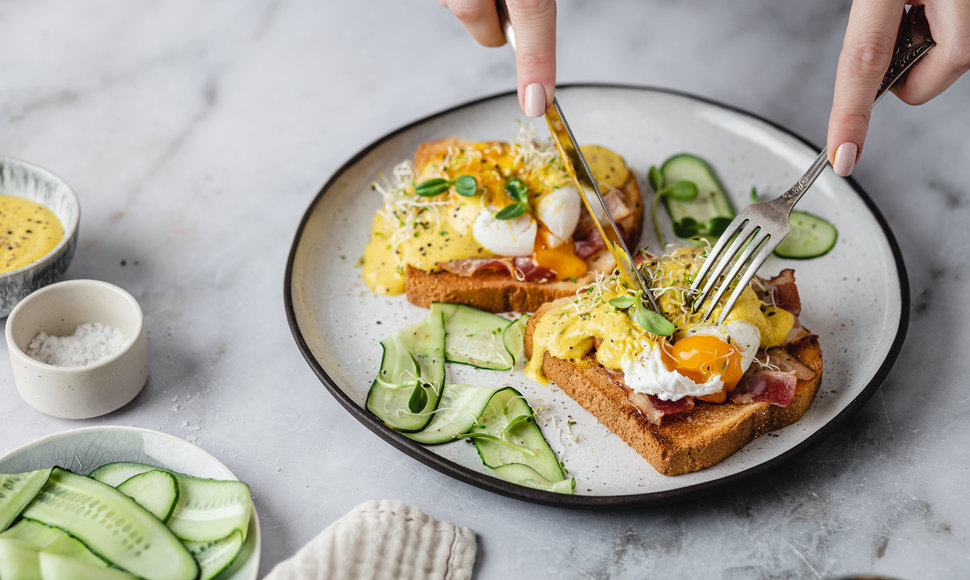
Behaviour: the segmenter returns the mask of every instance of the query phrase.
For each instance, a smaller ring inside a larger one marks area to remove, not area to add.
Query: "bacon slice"
[[[659,427],[664,416],[691,411],[694,407],[694,398],[689,396],[673,401],[665,401],[656,396],[637,392],[626,386],[623,372],[601,366],[602,368],[618,387],[622,388],[627,394],[629,402],[636,408],[647,421]]]
[[[761,281],[767,289],[758,292],[760,300],[784,309],[796,316],[800,314],[801,306],[799,294],[795,283],[794,270],[790,269],[785,269],[776,276],[770,279]]]
[[[556,278],[556,273],[554,270],[540,266],[531,257],[519,257],[514,259],[514,264],[516,272],[515,277],[521,281],[536,282],[544,282],[552,280]]]
[[[574,252],[576,256],[583,260],[587,260],[594,255],[605,249],[606,245],[599,231],[595,230],[585,239],[580,240],[578,239],[574,240]]]
[[[504,272],[519,281],[538,282],[546,282],[556,278],[556,274],[553,270],[539,266],[531,257],[518,257],[516,258],[470,258],[454,260],[446,262],[438,262],[438,266],[447,271],[462,276],[471,276],[482,270]]]
[[[622,195],[618,190],[611,190],[603,196],[603,200],[614,222],[618,223],[630,216],[632,212],[626,204]]]
[[[736,387],[729,395],[730,400],[737,403],[766,402],[785,408],[790,404],[794,396],[797,383],[797,379],[793,371],[773,371],[765,369],[760,369],[752,373],[745,374]]]
[[[783,348],[774,347],[765,351],[769,358],[769,363],[777,367],[781,372],[792,372],[798,380],[812,380],[815,376],[815,372],[811,369],[792,356]]]

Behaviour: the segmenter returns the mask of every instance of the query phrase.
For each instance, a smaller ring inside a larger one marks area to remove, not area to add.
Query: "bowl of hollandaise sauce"
[[[0,156],[0,317],[6,317],[20,300],[34,291],[58,280],[66,271],[75,253],[80,215],[80,206],[77,196],[67,183],[46,169],[13,158]]]

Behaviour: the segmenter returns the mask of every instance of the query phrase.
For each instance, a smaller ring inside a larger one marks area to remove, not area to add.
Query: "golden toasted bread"
[[[521,312],[532,312],[548,301],[571,295],[594,280],[597,272],[610,273],[615,267],[615,263],[607,250],[603,249],[586,260],[588,269],[586,274],[574,280],[539,282],[520,281],[505,273],[492,270],[480,270],[469,277],[441,270],[430,272],[407,265],[405,286],[406,296],[411,303],[426,308],[433,302],[461,303],[492,312],[516,311]],[[641,236],[644,207],[641,193],[634,173],[631,169],[627,180],[619,190],[630,214],[618,222],[625,235],[625,241],[629,247],[636,247]],[[416,152],[414,160],[415,168],[419,169],[444,152],[469,145],[467,141],[457,138],[446,138],[420,145]]]
[[[698,400],[691,411],[665,416],[659,426],[650,423],[628,399],[626,392],[590,355],[578,363],[557,358],[546,352],[541,366],[544,375],[640,454],[659,472],[665,475],[676,475],[693,472],[716,464],[734,453],[756,437],[795,422],[806,412],[817,390],[821,379],[822,357],[817,337],[812,336],[786,348],[791,355],[815,372],[814,379],[797,381],[794,399],[784,408],[765,402],[712,404]],[[529,359],[532,355],[532,337],[537,321],[550,308],[542,307],[530,319],[525,332],[525,354]]]

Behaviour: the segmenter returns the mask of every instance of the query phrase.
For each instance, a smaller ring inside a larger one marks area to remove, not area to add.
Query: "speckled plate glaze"
[[[75,429],[47,436],[20,447],[0,458],[0,473],[19,473],[56,465],[82,475],[86,475],[102,464],[117,461],[131,461],[155,465],[178,472],[205,478],[237,480],[236,476],[220,461],[199,447],[171,435],[147,429],[122,426],[97,426]],[[245,544],[231,567],[218,576],[214,580],[255,580],[258,574],[261,540],[258,516],[254,508]]]
[[[457,479],[500,494],[551,505],[597,507],[659,503],[711,491],[776,466],[821,439],[867,400],[887,375],[903,342],[909,311],[908,289],[902,258],[890,230],[867,195],[850,179],[841,179],[826,169],[798,208],[824,216],[836,225],[841,236],[832,252],[819,259],[798,262],[771,258],[761,272],[772,275],[786,267],[795,267],[803,304],[802,323],[820,336],[824,360],[823,382],[810,409],[798,423],[757,439],[720,464],[696,473],[670,477],[659,475],[641,457],[559,390],[528,381],[520,370],[510,375],[449,364],[447,381],[489,385],[501,380],[521,390],[533,404],[549,409],[541,428],[577,483],[574,496],[558,495],[513,485],[489,475],[472,448],[460,443],[424,448],[386,428],[362,407],[380,362],[382,337],[424,317],[427,311],[409,304],[403,296],[377,296],[364,285],[357,262],[367,241],[372,217],[382,201],[369,185],[403,159],[411,158],[418,143],[454,135],[471,140],[512,140],[521,117],[514,95],[509,92],[458,106],[400,128],[366,147],[340,168],[311,203],[297,231],[286,268],[285,307],[295,339],[306,360],[338,402],[375,433],[405,453]],[[580,142],[605,144],[623,155],[646,191],[645,171],[677,152],[692,152],[708,160],[718,174],[737,208],[746,205],[753,185],[763,194],[777,194],[788,188],[817,155],[817,148],[782,128],[743,111],[689,95],[644,87],[605,85],[569,85],[556,91]],[[657,246],[648,224],[641,244]]]

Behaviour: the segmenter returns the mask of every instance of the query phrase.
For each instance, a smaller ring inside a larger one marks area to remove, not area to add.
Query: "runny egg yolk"
[[[559,279],[564,280],[581,276],[586,273],[588,266],[585,261],[575,255],[573,243],[562,244],[554,248],[547,247],[544,227],[540,227],[532,257],[539,266],[553,270]]]
[[[697,398],[708,402],[719,403],[725,400],[728,392],[733,391],[743,374],[741,366],[741,355],[738,348],[715,336],[693,335],[678,339],[672,346],[662,349],[662,358],[668,370],[675,371],[699,384],[704,383],[712,377],[719,375],[724,384],[724,389],[717,393]]]

